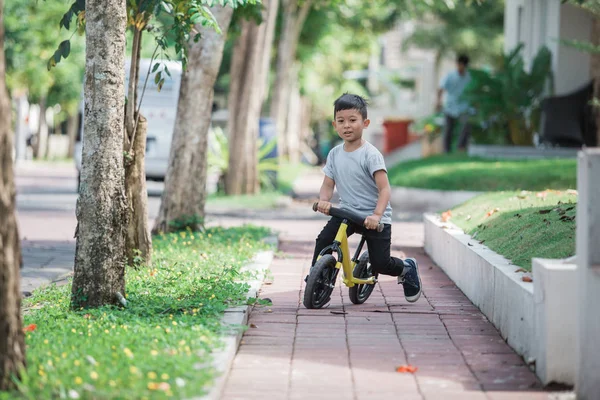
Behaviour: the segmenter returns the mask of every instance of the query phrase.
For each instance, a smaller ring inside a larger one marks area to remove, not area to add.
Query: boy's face
[[[367,128],[370,123],[370,119],[363,119],[360,111],[353,109],[341,110],[336,113],[335,118],[333,122],[333,126],[338,134],[345,142],[352,143],[361,140],[363,129]]]

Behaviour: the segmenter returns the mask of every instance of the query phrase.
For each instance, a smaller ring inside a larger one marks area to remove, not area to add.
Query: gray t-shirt
[[[340,197],[341,208],[352,211],[365,218],[373,213],[377,205],[379,193],[374,176],[375,172],[381,170],[387,171],[382,154],[370,142],[366,142],[358,150],[348,152],[344,150],[343,144],[336,146],[328,153],[326,164],[323,170],[326,176],[334,180]],[[392,224],[392,209],[389,201],[380,222],[386,224]]]

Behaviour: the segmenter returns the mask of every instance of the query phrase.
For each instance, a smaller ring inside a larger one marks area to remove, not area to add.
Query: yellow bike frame
[[[343,274],[343,283],[348,287],[352,287],[358,284],[375,284],[376,282],[375,277],[370,277],[367,279],[358,279],[353,276],[353,270],[356,264],[356,262],[351,259],[348,243],[347,230],[348,226],[346,223],[342,223],[338,230],[335,240],[339,244],[342,254],[342,262],[338,261],[336,264],[336,268],[342,268]]]

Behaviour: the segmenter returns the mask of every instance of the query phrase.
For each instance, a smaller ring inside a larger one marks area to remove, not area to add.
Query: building
[[[554,87],[554,95],[561,96],[572,92],[589,83],[591,79],[591,62],[589,54],[561,43],[561,39],[585,41],[591,41],[594,15],[572,4],[563,4],[561,0],[505,0],[505,53],[511,52],[520,42],[524,44],[523,56],[526,63],[530,63],[541,46],[547,46],[552,53],[553,59]]]

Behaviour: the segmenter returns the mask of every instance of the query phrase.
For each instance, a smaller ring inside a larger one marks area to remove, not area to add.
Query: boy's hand
[[[318,211],[326,215],[329,215],[329,211],[331,207],[332,206],[330,202],[326,201],[319,201],[317,207]]]
[[[367,217],[365,220],[364,224],[367,229],[373,230],[377,229],[377,227],[381,219],[381,216],[376,214]]]

